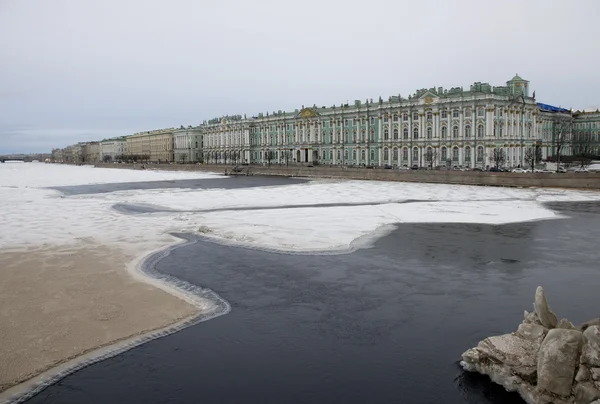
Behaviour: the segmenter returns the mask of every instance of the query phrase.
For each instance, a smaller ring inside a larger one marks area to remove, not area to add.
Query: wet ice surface
[[[286,185],[303,183],[308,181],[303,179],[282,177],[268,176],[262,177],[258,176],[246,177],[229,177],[213,175],[207,178],[167,180],[157,181],[111,183],[82,185],[62,186],[50,187],[59,191],[66,195],[78,195],[108,193],[112,192],[125,191],[167,189],[193,189],[197,190],[220,189],[231,189]]]
[[[206,240],[176,250],[156,266],[159,271],[197,285],[209,287],[229,302],[233,310],[227,315],[181,331],[75,373],[27,402],[32,403],[192,403],[201,402],[220,403],[255,402],[276,403],[342,402],[347,403],[495,403],[518,402],[516,396],[506,393],[483,377],[462,372],[457,363],[462,352],[487,336],[516,330],[524,309],[530,309],[536,285],[543,285],[556,314],[578,323],[597,316],[597,286],[600,282],[600,269],[597,264],[597,242],[600,238],[600,205],[596,202],[554,203],[549,206],[569,215],[569,219],[495,225],[473,224],[400,224],[397,230],[377,241],[372,248],[339,255],[287,255],[216,244]]]

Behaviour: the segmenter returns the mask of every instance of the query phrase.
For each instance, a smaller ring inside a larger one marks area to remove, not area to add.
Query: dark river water
[[[175,251],[157,264],[157,270],[201,286],[211,288],[232,305],[230,313],[144,345],[74,373],[29,400],[28,404],[51,403],[346,403],[520,403],[519,398],[478,375],[463,372],[458,363],[461,353],[487,336],[515,331],[522,318],[524,309],[531,310],[536,286],[542,285],[556,314],[578,323],[598,316],[600,273],[598,245],[600,238],[600,205],[591,203],[556,203],[548,206],[569,215],[568,219],[496,226],[467,224],[404,224],[369,248],[342,255],[287,255],[220,245],[203,240]]]

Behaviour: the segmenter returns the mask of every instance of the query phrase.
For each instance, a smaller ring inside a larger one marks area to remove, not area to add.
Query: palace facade
[[[470,167],[491,165],[491,157],[493,149],[504,148],[507,158],[505,166],[525,165],[525,153],[528,148],[541,147],[544,157],[550,153],[551,144],[542,142],[543,120],[553,120],[553,112],[542,113],[534,98],[529,93],[529,82],[516,75],[505,86],[493,87],[486,83],[474,83],[467,92],[460,87],[447,90],[440,88],[422,89],[407,98],[392,96],[388,100],[368,101],[329,107],[305,107],[292,113],[278,112],[250,118],[231,116],[206,122],[201,126],[204,137],[204,162],[287,163],[311,163],[341,165],[399,165],[438,166],[442,165]]]

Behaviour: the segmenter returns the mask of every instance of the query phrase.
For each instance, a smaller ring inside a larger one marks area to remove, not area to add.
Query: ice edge
[[[194,325],[230,313],[231,307],[228,302],[211,289],[199,287],[183,280],[156,271],[156,264],[161,260],[171,254],[175,249],[195,244],[198,240],[194,240],[185,234],[170,234],[184,240],[144,256],[141,260],[134,261],[128,270],[131,270],[133,265],[137,274],[146,279],[140,279],[172,294],[196,306],[200,311],[197,315],[140,336],[136,336],[96,349],[89,353],[85,353],[63,364],[58,365],[42,373],[51,373],[47,376],[41,376],[41,380],[35,381],[40,375],[34,377],[8,389],[0,395],[9,395],[12,389],[18,391],[0,401],[1,404],[18,404],[24,402],[68,376],[88,366],[116,356],[151,341],[168,336]],[[66,367],[53,374],[52,373],[63,366]],[[82,356],[87,359],[81,360]]]

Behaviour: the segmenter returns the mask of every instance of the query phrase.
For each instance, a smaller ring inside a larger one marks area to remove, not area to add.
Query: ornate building
[[[179,129],[174,131],[174,161],[181,163],[194,163],[203,161],[202,146],[202,133],[200,129],[191,127],[185,128],[183,126]]]
[[[261,114],[255,117],[230,116],[205,122],[200,127],[204,135],[203,152],[205,162],[289,163],[303,163],[341,165],[396,165],[484,167],[491,164],[492,149],[503,148],[507,154],[507,166],[524,165],[526,149],[539,145],[542,121],[537,103],[529,93],[529,82],[516,75],[505,86],[493,87],[486,83],[474,83],[467,92],[461,88],[444,89],[440,87],[420,90],[407,98],[392,96],[388,100],[368,101],[329,107],[305,107],[292,113],[280,112]]]

